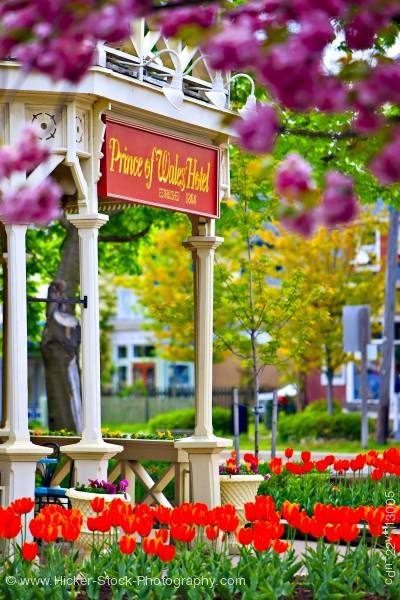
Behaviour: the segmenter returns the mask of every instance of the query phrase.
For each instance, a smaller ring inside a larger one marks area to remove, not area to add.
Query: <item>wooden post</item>
[[[69,216],[69,220],[77,227],[79,236],[80,262],[80,291],[82,297],[87,296],[87,307],[82,312],[82,405],[83,421],[82,440],[76,444],[64,446],[63,451],[74,460],[76,481],[85,483],[90,479],[107,479],[107,468],[109,458],[120,452],[123,448],[115,444],[106,443],[102,438],[101,425],[100,361],[99,302],[98,273],[98,230],[108,220],[108,216],[98,213],[92,214],[77,214]]]
[[[215,235],[215,225],[213,220],[200,217],[192,217],[192,231],[193,235],[183,243],[192,253],[194,270],[194,308],[195,352],[195,429],[193,435],[175,442],[175,447],[185,449],[189,456],[191,476],[191,489],[194,502],[203,502],[211,508],[220,504],[219,467],[219,459],[218,455],[223,449],[231,446],[233,441],[216,437],[213,432],[212,419],[212,360],[213,338],[213,282],[214,252],[223,240]]]
[[[386,271],[384,319],[382,350],[381,374],[380,381],[380,391],[377,426],[377,435],[376,442],[382,444],[386,443],[389,432],[390,385],[391,379],[392,356],[394,339],[394,331],[396,296],[397,262],[398,250],[398,231],[399,211],[390,208],[389,221],[389,230]]]
[[[240,449],[239,434],[240,436],[239,429],[239,391],[237,388],[233,388],[232,394],[233,398],[233,424],[234,440],[234,444],[236,455],[236,464],[239,465],[240,461]]]
[[[368,439],[369,435],[368,426],[368,391],[367,368],[367,345],[364,346],[361,352],[361,369],[360,373],[361,405],[361,445],[364,450],[368,447]]]
[[[8,345],[8,269],[7,246],[7,237],[5,228],[3,223],[0,223],[0,230],[2,258],[3,290],[3,300],[2,311],[3,319],[2,354],[2,406],[0,427],[3,429],[9,426],[8,420],[7,391],[7,367]]]
[[[273,390],[272,411],[271,434],[271,458],[275,458],[276,454],[277,432],[278,408],[278,397],[277,390]]]

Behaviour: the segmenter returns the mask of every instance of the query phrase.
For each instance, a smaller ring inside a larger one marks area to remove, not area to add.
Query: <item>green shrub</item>
[[[187,408],[158,414],[158,415],[149,420],[147,426],[154,432],[160,430],[184,430],[193,431],[195,426],[195,408]],[[213,423],[215,432],[221,434],[228,434],[230,430],[231,411],[228,409],[219,407],[215,407],[213,410]]]
[[[327,413],[327,399],[321,399],[316,401],[309,403],[304,410],[304,412],[309,413]],[[342,409],[341,402],[335,399],[333,402],[333,409],[334,413],[340,413]]]
[[[361,435],[361,415],[357,413],[335,413],[331,415],[310,411],[305,411],[294,415],[280,415],[278,422],[278,432],[282,442],[295,441],[300,441],[303,439],[338,439],[359,440]],[[369,420],[369,430],[373,431],[373,421]]]

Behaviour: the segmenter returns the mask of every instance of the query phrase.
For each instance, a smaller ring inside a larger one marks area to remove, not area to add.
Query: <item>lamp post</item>
[[[167,85],[163,86],[162,91],[172,106],[178,110],[182,107],[184,98],[183,85],[183,75],[184,75],[180,58],[178,53],[171,49],[162,49],[156,53],[151,58],[140,64],[139,71],[139,79],[143,82],[144,74],[144,67],[151,64],[158,57],[166,53],[171,54],[175,59],[175,73],[173,74],[171,82]]]
[[[219,108],[222,109],[226,107],[226,102],[228,94],[227,90],[225,89],[222,75],[221,71],[215,71],[212,82],[212,87],[208,90],[202,87],[200,88],[193,88],[199,90],[204,91],[205,96],[210,100],[210,102]],[[199,62],[207,58],[207,55],[201,55],[184,71],[184,75],[190,73]]]
[[[251,91],[249,95],[246,100],[246,102],[243,107],[237,110],[241,117],[245,118],[256,106],[257,100],[255,96],[255,84],[252,78],[248,74],[244,73],[239,73],[234,75],[230,78],[229,85],[229,90],[231,85],[235,81],[240,78],[246,79],[250,82],[251,86]]]

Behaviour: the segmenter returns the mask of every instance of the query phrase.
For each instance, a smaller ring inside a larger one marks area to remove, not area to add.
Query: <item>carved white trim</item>
[[[107,101],[99,100],[94,104],[93,111],[93,146],[92,155],[94,163],[94,169],[93,173],[94,179],[94,183],[97,183],[101,176],[100,163],[101,159],[103,158],[102,147],[105,135],[105,123],[103,117],[103,115],[106,111],[111,109],[111,104]]]
[[[25,112],[25,119],[26,121],[37,125],[41,134],[39,137],[42,141],[49,143],[55,149],[65,149],[67,145],[66,110],[66,106],[48,105],[26,105]]]
[[[77,108],[75,118],[75,137],[77,152],[78,154],[82,152],[87,153],[89,152],[89,111]]]

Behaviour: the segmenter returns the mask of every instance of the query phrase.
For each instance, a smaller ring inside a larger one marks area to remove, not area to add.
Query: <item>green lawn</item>
[[[293,444],[294,450],[307,450],[331,453],[341,452],[344,453],[354,453],[363,452],[358,441],[341,440],[321,440],[307,441],[301,444]],[[133,424],[127,423],[104,423],[103,426],[108,428],[112,431],[117,431],[125,433],[150,433],[146,423],[137,423]],[[249,434],[241,434],[240,439],[240,446],[241,450],[254,450],[254,425],[250,423]],[[263,424],[260,427],[260,450],[269,450],[271,442],[270,433]],[[391,441],[387,446],[377,445],[375,441],[371,436],[370,440],[369,449],[383,450],[389,446],[393,446],[400,447],[400,441]],[[282,443],[278,441],[277,450],[283,450],[290,444]],[[233,436],[225,436],[231,438]]]

